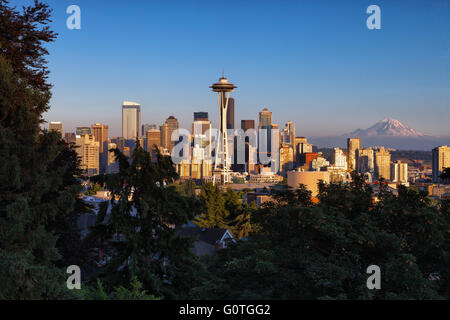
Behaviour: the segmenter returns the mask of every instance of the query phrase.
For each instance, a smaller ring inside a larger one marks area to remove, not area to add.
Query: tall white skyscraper
[[[133,102],[124,101],[122,108],[122,136],[126,139],[135,139],[141,135],[139,135],[140,129],[140,104]]]
[[[391,165],[391,180],[392,182],[403,183],[407,183],[408,181],[408,165],[407,163],[403,163],[399,160],[394,162]]]

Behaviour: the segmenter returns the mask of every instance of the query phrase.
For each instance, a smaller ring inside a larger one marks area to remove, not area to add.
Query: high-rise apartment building
[[[141,127],[140,122],[140,104],[133,102],[124,101],[122,107],[122,136],[127,140],[135,139],[139,137],[139,132]]]
[[[95,141],[94,136],[87,134],[83,136],[76,135],[76,147],[77,145],[76,151],[80,157],[81,162],[80,165],[87,175],[90,176],[99,174],[100,169],[99,164],[99,142]]]
[[[228,102],[227,115],[227,129],[234,129],[235,127],[234,117],[235,117],[234,113],[235,107],[235,99],[230,97]]]
[[[373,174],[374,172],[374,150],[371,148],[360,148],[362,149],[357,149],[356,154],[356,164],[357,162],[356,170],[360,173],[369,173]]]
[[[432,151],[432,178],[433,182],[437,183],[441,181],[440,176],[445,168],[449,168],[450,166],[450,147],[444,145],[434,148]]]
[[[334,167],[338,168],[342,168],[344,170],[348,169],[347,168],[347,163],[346,156],[343,151],[342,149],[336,147],[335,149],[334,147]]]
[[[361,142],[359,138],[348,138],[347,141],[347,145],[348,159],[347,163],[348,163],[349,170],[356,170],[357,166],[356,165],[356,151],[361,148]]]
[[[63,127],[62,122],[50,122],[49,124],[48,131],[56,131],[60,133],[62,138],[63,134]]]
[[[389,152],[383,148],[380,148],[379,150],[375,152],[375,173],[378,179],[383,178],[387,180],[390,180],[390,174],[391,156]]]

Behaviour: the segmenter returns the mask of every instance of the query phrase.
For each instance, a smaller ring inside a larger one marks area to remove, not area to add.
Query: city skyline
[[[449,130],[450,0],[410,0],[380,0],[375,4],[359,0],[278,0],[210,2],[205,0],[169,1],[0,0],[0,175],[2,180],[0,218],[0,300],[91,301],[106,300],[163,302],[165,318],[212,318],[257,316],[279,318],[273,301],[354,300],[450,300],[449,250],[450,246],[450,134]]]
[[[162,123],[170,114],[179,118],[180,127],[190,128],[192,113],[199,110],[208,112],[215,128],[219,117],[215,99],[205,92],[204,88],[218,77],[224,67],[226,76],[235,80],[240,89],[233,97],[236,101],[235,120],[252,119],[265,106],[274,113],[273,123],[283,124],[293,120],[300,135],[311,136],[341,135],[359,128],[364,128],[383,118],[395,118],[426,134],[448,137],[448,115],[450,96],[449,62],[450,47],[448,3],[434,0],[429,7],[424,0],[406,4],[398,2],[381,2],[382,30],[368,30],[365,25],[367,4],[345,1],[324,7],[309,1],[301,4],[264,2],[255,7],[248,3],[230,2],[235,20],[225,27],[231,28],[232,36],[222,53],[218,53],[219,43],[209,40],[218,27],[221,31],[225,26],[217,25],[215,13],[217,4],[205,5],[203,1],[187,4],[180,3],[176,10],[162,3],[136,3],[123,9],[114,2],[109,6],[99,3],[79,2],[83,19],[82,30],[68,30],[65,25],[67,1],[48,1],[54,9],[54,20],[52,25],[59,34],[59,40],[49,46],[50,81],[54,84],[51,111],[44,116],[47,121],[62,121],[68,131],[86,124],[85,118],[109,124],[112,136],[120,136],[120,102],[128,100],[142,104],[142,123]],[[137,17],[134,23],[116,23],[128,15]],[[113,34],[117,41],[108,41]],[[27,1],[13,1],[14,5]],[[183,84],[175,89],[172,84]],[[186,29],[182,27],[193,21]]]

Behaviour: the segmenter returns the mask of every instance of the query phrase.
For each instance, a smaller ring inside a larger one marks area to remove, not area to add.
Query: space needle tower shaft
[[[230,91],[231,93],[237,87],[231,83],[223,76],[218,80],[220,81],[210,86],[213,91],[217,93],[218,102],[220,113],[220,128],[219,137],[217,141],[215,156],[215,160],[213,176],[213,183],[215,183],[215,173],[220,173],[221,177],[221,183],[225,184],[229,182],[229,169],[230,165],[229,160],[228,144],[227,129],[227,114]]]

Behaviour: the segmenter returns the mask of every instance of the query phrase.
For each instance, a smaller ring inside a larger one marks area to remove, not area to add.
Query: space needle
[[[227,78],[222,75],[218,82],[210,86],[211,90],[217,93],[219,109],[220,111],[220,128],[219,135],[216,146],[215,158],[215,162],[213,176],[213,183],[215,183],[215,178],[217,172],[221,175],[221,183],[225,184],[229,182],[229,172],[230,168],[228,148],[227,125],[227,112],[230,92],[234,91],[235,88],[237,88],[233,83],[228,82]]]

